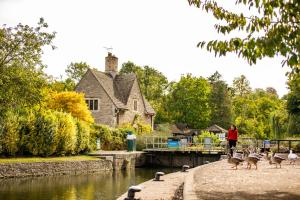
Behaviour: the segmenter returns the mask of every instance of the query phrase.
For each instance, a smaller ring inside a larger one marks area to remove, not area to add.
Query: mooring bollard
[[[131,188],[130,186],[128,190],[127,194],[128,193],[126,198],[123,200],[135,200],[135,194],[136,192],[140,192],[142,190],[140,186],[131,186]]]
[[[161,178],[160,177],[166,174],[163,172],[156,172],[154,180],[155,181],[163,181],[159,179]]]
[[[187,170],[191,167],[188,165],[183,165],[182,168],[182,172],[187,172]]]

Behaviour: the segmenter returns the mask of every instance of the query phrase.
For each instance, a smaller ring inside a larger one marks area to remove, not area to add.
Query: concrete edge
[[[192,169],[185,178],[184,182],[183,195],[183,200],[198,200],[197,195],[195,192],[194,183],[194,178],[195,174],[197,171],[210,166],[212,165],[216,165],[219,162],[223,160],[218,160],[220,161],[217,161],[210,163],[199,166]]]
[[[154,179],[150,179],[137,185],[138,186],[145,190],[143,191],[149,190],[149,187],[150,188],[156,183],[152,180]],[[174,172],[167,174],[163,176],[164,178],[162,179],[169,179],[170,177],[177,176],[177,175],[183,173],[179,171],[178,172]],[[127,196],[127,191],[121,195],[116,199],[118,200],[124,200]],[[178,183],[176,190],[174,190],[174,195],[176,191],[179,188],[182,183],[184,183],[184,179],[183,178],[182,182]],[[162,183],[169,184],[171,183],[167,183],[167,180],[166,182],[162,182]],[[166,199],[162,197],[161,199]],[[150,190],[150,191],[154,191],[152,190]],[[139,195],[138,192],[137,195]],[[143,199],[142,197],[141,199]]]

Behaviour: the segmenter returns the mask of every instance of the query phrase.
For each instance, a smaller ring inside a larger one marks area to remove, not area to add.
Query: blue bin
[[[168,140],[167,142],[168,148],[179,148],[180,146],[180,142],[177,140]]]

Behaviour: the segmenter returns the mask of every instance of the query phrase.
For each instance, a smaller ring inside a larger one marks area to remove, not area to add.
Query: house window
[[[138,104],[137,100],[134,100],[134,111],[137,111],[138,109]]]
[[[90,98],[92,99],[87,99],[85,100],[87,105],[89,109],[89,110],[94,111],[98,111],[99,109],[99,99],[94,99]]]

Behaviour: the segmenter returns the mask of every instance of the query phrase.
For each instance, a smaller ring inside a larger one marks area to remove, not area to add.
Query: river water
[[[166,168],[137,168],[135,169],[120,171],[108,172],[86,175],[66,176],[44,177],[26,178],[6,179],[0,180],[0,200],[111,200],[115,199],[122,194],[127,191],[129,186],[138,184],[153,178],[156,171],[161,171],[168,173],[178,171],[178,169]]]

